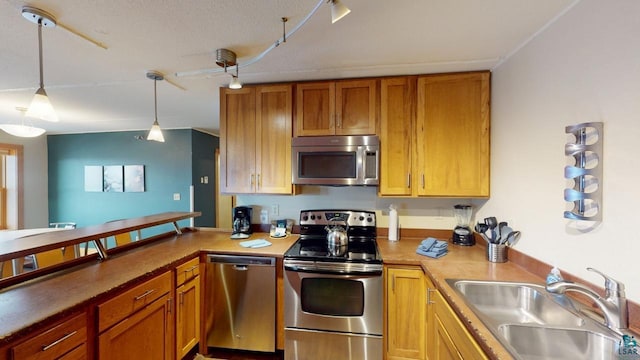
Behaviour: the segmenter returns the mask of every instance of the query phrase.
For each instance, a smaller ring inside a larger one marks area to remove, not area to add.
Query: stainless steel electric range
[[[382,259],[377,248],[376,237],[376,217],[374,212],[361,210],[305,210],[300,213],[300,239],[284,254],[285,332],[285,359],[382,359],[383,301]],[[346,248],[338,255],[329,249],[327,238],[328,229],[343,226],[347,236]]]

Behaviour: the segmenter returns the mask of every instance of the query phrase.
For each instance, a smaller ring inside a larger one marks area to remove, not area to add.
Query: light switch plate
[[[173,200],[177,201],[180,200],[180,193],[174,193],[173,196]]]

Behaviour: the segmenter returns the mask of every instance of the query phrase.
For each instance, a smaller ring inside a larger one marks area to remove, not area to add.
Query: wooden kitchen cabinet
[[[386,266],[385,270],[386,292],[386,355],[387,360],[398,359],[425,359],[426,306],[426,294],[424,278],[424,273],[420,267],[406,267]]]
[[[428,75],[385,79],[381,80],[381,113],[380,117],[381,167],[380,196],[443,197],[489,197],[490,135],[490,72],[473,72],[466,73]]]
[[[416,143],[417,156],[415,165],[418,196],[478,197],[489,197],[490,125],[490,72],[476,72],[457,74],[419,76],[417,90]]]
[[[428,315],[427,328],[427,359],[432,360],[469,359],[489,359],[461,321],[457,315],[449,305],[441,294],[429,280],[426,283],[428,294],[427,311]]]
[[[292,85],[264,85],[266,86],[247,87],[237,90],[220,88],[220,130],[221,144],[220,167],[220,182],[221,192],[230,194],[243,193],[291,194],[293,189],[291,182],[291,151],[293,98]]]
[[[58,324],[31,336],[25,341],[11,348],[11,359],[18,360],[79,360],[88,358],[87,349],[87,318],[86,313],[81,313]]]
[[[380,123],[380,175],[379,194],[390,196],[412,196],[412,162],[414,158],[413,142],[415,131],[415,101],[416,77],[407,77],[387,78],[381,80]]]
[[[296,85],[296,119],[295,136],[348,135],[376,135],[376,122],[378,102],[377,97],[377,79],[355,79],[353,80],[330,81],[324,82],[302,83]]]
[[[98,344],[98,359],[103,360],[107,359],[122,360],[154,359],[163,360],[174,360],[175,349],[174,342],[174,318],[172,290],[172,272],[168,271],[98,305],[98,325],[99,329]]]
[[[194,346],[200,342],[200,320],[202,315],[201,311],[200,294],[201,287],[200,280],[200,265],[199,256],[175,268],[176,270],[176,359],[181,360]]]

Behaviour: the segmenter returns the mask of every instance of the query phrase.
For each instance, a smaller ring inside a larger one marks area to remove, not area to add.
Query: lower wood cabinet
[[[200,342],[201,336],[200,320],[202,316],[201,309],[200,295],[201,291],[200,263],[197,257],[176,268],[176,359],[181,360],[194,346]]]
[[[16,345],[11,348],[11,359],[20,360],[74,360],[87,359],[87,318],[86,313],[82,313],[66,320],[59,324],[31,336],[25,341]]]
[[[433,285],[427,276],[428,297],[427,310],[429,319],[426,339],[427,345],[427,359],[432,360],[465,359],[488,359],[488,358],[456,314],[438,290]]]
[[[389,266],[385,268],[386,292],[386,342],[386,356],[387,360],[396,359],[416,359],[421,360],[425,359],[426,319],[426,294],[424,278],[424,274],[421,268],[416,266],[401,267],[397,266]]]
[[[107,359],[120,360],[137,360],[142,359],[169,360],[174,358],[175,350],[173,333],[175,321],[173,309],[172,272],[168,271],[98,305],[98,327],[100,332],[98,338],[98,359],[103,360]]]

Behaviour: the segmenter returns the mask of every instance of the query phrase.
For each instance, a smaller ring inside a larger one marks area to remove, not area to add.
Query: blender
[[[459,205],[454,205],[454,216],[456,221],[456,225],[453,231],[453,235],[452,240],[453,244],[461,245],[466,246],[470,246],[475,245],[475,239],[472,231],[470,225],[472,214],[472,207],[469,205]]]

